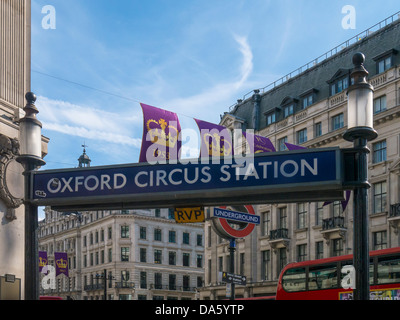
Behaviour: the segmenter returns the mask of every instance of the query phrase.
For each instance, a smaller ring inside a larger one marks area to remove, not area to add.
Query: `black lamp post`
[[[34,104],[36,100],[36,96],[32,92],[28,92],[25,96],[27,103],[24,108],[25,114],[24,118],[20,119],[20,155],[15,159],[22,164],[24,168],[24,187],[25,191],[24,195],[25,217],[25,284],[25,300],[39,300],[39,277],[38,254],[38,239],[37,235],[38,221],[38,207],[30,202],[32,198],[31,191],[31,172],[35,170],[46,163],[42,160],[41,141],[41,132],[42,124],[35,118],[38,111]]]
[[[368,190],[370,187],[368,180],[368,155],[370,151],[367,146],[368,141],[374,140],[378,136],[377,132],[373,129],[373,88],[367,81],[368,71],[364,68],[365,56],[361,53],[356,53],[353,57],[354,70],[351,74],[352,84],[349,88],[347,93],[348,97],[348,128],[344,135],[345,140],[353,142],[355,151],[355,179],[353,203],[354,222],[353,260],[356,276],[354,295],[354,300],[369,300],[370,296],[369,289],[369,250],[368,227]]]

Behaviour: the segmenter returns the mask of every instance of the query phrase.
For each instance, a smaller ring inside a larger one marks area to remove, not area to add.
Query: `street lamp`
[[[364,68],[365,56],[361,53],[356,53],[353,57],[354,70],[351,74],[352,85],[348,89],[347,93],[348,97],[348,127],[343,137],[347,141],[353,142],[355,153],[355,178],[353,202],[354,224],[354,244],[353,260],[356,276],[354,295],[354,300],[369,300],[369,252],[368,229],[368,190],[370,187],[368,180],[368,155],[370,151],[367,146],[368,141],[374,140],[378,135],[373,126],[373,88],[367,81],[368,71]]]
[[[25,111],[25,117],[19,120],[20,130],[20,155],[15,159],[22,164],[24,168],[24,187],[25,191],[24,195],[25,217],[25,300],[38,300],[39,296],[39,278],[38,255],[38,240],[37,236],[38,220],[38,206],[30,203],[30,199],[32,199],[31,190],[31,172],[46,163],[42,160],[41,141],[41,132],[42,124],[35,118],[38,111],[34,104],[36,100],[36,95],[29,91],[25,96],[27,103],[23,110]]]

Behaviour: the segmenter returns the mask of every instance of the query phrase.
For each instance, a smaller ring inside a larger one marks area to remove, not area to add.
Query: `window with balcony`
[[[298,204],[297,209],[297,228],[300,229],[306,228],[306,224],[307,208],[307,204],[305,203],[300,203],[302,204]]]

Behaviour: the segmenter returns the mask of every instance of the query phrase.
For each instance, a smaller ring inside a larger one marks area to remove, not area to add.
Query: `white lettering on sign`
[[[103,190],[107,189],[110,190],[114,190],[123,188],[126,184],[127,180],[126,176],[120,173],[117,173],[112,176],[108,175],[102,175],[99,177],[92,175],[85,177],[83,176],[71,177],[67,179],[63,177],[61,179],[54,178],[50,179],[47,185],[47,190],[51,193],[79,192],[83,189],[88,191]]]

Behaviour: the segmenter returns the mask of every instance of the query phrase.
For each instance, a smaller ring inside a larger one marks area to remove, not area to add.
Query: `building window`
[[[125,225],[121,226],[121,238],[129,238],[129,226]]]
[[[302,99],[302,109],[304,109],[313,104],[314,102],[314,96],[313,94],[309,94],[305,96]]]
[[[306,261],[307,259],[307,255],[306,244],[302,244],[297,246],[297,261],[299,262]]]
[[[121,247],[121,261],[129,261],[129,247]]]
[[[302,130],[301,130],[296,133],[297,143],[297,144],[301,144],[306,142],[307,140],[307,128],[306,128]]]
[[[172,251],[169,251],[169,265],[176,265],[176,252]]]
[[[162,274],[160,273],[155,273],[154,276],[154,283],[155,289],[162,289]]]
[[[386,152],[386,140],[384,140],[373,144],[373,163],[377,163],[381,162],[386,161],[386,157],[387,153]]]
[[[203,238],[202,234],[197,234],[197,246],[203,246]]]
[[[268,126],[276,122],[276,114],[275,112],[271,112],[273,113],[266,114],[266,126]]]
[[[323,216],[324,202],[317,202],[316,205],[316,212],[315,221],[315,225],[320,226],[318,225],[322,225]]]
[[[287,223],[287,207],[283,207],[285,208],[279,208],[279,228],[283,229],[287,229],[288,228]]]
[[[346,75],[346,77],[344,77],[335,81],[335,82],[331,84],[331,96],[341,92],[349,87],[349,79]]]
[[[183,281],[182,280],[183,286],[183,291],[190,291],[190,276],[186,275],[184,275],[182,279]]]
[[[266,212],[262,213],[262,227],[261,232],[262,236],[266,236],[269,235],[270,214],[269,210],[268,212]]]
[[[169,290],[176,290],[176,275],[174,274],[169,274]]]
[[[182,258],[183,258],[182,262],[183,260],[183,266],[188,266],[186,267],[190,266],[190,254],[188,253],[183,253]]]
[[[140,262],[147,262],[147,252],[146,248],[140,248]]]
[[[293,114],[294,112],[294,106],[295,105],[292,104],[288,105],[284,107],[283,106],[284,118],[285,118]]]
[[[139,231],[140,235],[139,234],[140,238],[141,239],[146,239],[146,227],[140,227],[140,233]]]
[[[172,243],[176,243],[176,232],[171,230],[169,232],[169,242]]]
[[[223,257],[218,257],[218,270],[219,272],[223,272]]]
[[[333,217],[337,217],[342,216],[343,210],[341,203],[341,201],[334,201],[332,205],[332,207]]]
[[[162,262],[162,251],[157,249],[155,249],[154,252],[154,263],[157,264],[161,264]]]
[[[374,114],[377,114],[386,110],[386,95],[385,95],[375,99],[374,100],[373,102]]]
[[[143,289],[147,289],[147,273],[142,271],[141,273],[140,271],[140,288]]]
[[[158,207],[156,210],[155,208],[155,217],[160,217],[161,215],[161,211]]]
[[[344,122],[343,113],[340,114],[333,117],[332,118],[332,131],[337,130],[343,127],[344,127]]]
[[[382,232],[377,232],[373,233],[373,238],[374,244],[373,242],[374,250],[376,250],[387,249],[387,232],[385,231],[380,231]]]
[[[320,122],[318,123],[316,123],[314,127],[315,133],[315,137],[320,137],[322,134],[322,123]]]
[[[299,204],[298,203],[297,210],[298,208],[297,221],[297,227],[298,229],[302,229],[306,227],[306,222],[307,208],[307,204],[303,203]]]
[[[314,258],[318,259],[322,259],[323,257],[323,241],[319,242],[316,242],[315,251],[316,249],[316,257]]]
[[[108,251],[108,262],[112,262],[112,248],[109,248]]]
[[[189,244],[190,240],[190,234],[185,232],[183,234],[183,244]]]
[[[277,272],[278,271],[277,275],[279,278],[279,275],[284,267],[287,265],[287,253],[286,248],[280,248],[279,251],[278,268]]]
[[[332,254],[333,257],[339,256],[343,254],[343,241],[340,237],[339,239],[333,239]]]
[[[392,56],[388,56],[390,57],[381,58],[380,60],[376,61],[377,65],[377,74],[382,73],[391,68],[392,66]]]
[[[199,254],[197,254],[197,266],[198,268],[202,268],[203,266],[203,255]]]
[[[245,263],[245,253],[240,253],[240,255],[239,260],[240,258],[239,273],[240,275],[244,275]]]
[[[261,276],[261,280],[267,280],[269,279],[270,269],[271,265],[270,267],[271,260],[270,262],[270,250],[260,252],[262,253],[262,257]]]
[[[376,213],[385,212],[386,208],[387,190],[386,185],[386,181],[378,183],[377,183],[373,185],[374,197],[374,213]]]
[[[154,229],[154,240],[156,241],[160,241],[162,240],[161,233],[161,229]]]
[[[278,140],[278,144],[279,150],[277,151],[286,151],[287,149],[285,142],[288,142],[288,138],[286,137],[280,139]]]
[[[112,238],[112,227],[109,227],[108,230],[108,240],[111,240]]]

